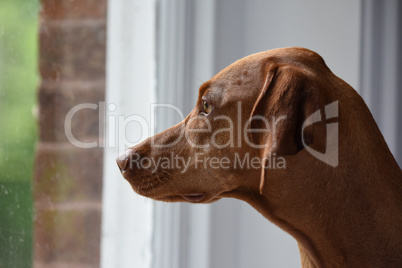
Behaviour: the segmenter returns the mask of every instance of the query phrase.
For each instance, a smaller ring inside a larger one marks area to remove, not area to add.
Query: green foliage
[[[32,262],[32,204],[31,183],[33,175],[34,151],[34,145],[37,138],[36,121],[33,112],[36,101],[36,89],[38,81],[37,63],[38,15],[39,4],[37,0],[0,0],[0,267],[30,267]]]
[[[37,25],[38,3],[34,0],[0,0],[0,181],[19,180],[26,181],[30,181],[32,177],[33,153],[34,143],[36,139],[36,121],[32,113],[36,97],[36,88],[38,79],[37,68]]]
[[[30,194],[31,188],[29,183],[20,181],[14,182],[0,182],[0,216],[0,267],[10,267],[23,268],[32,266],[32,199]]]

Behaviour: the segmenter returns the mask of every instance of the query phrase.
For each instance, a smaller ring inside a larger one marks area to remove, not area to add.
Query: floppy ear
[[[320,108],[318,89],[314,87],[312,80],[304,71],[290,66],[282,66],[274,68],[268,67],[265,73],[265,81],[260,93],[254,105],[251,115],[251,121],[250,125],[252,134],[252,138],[254,145],[258,145],[261,151],[261,157],[263,165],[261,174],[260,187],[260,193],[262,193],[265,180],[265,170],[268,159],[272,156],[280,156],[293,155],[304,149],[304,145],[311,145],[316,150],[321,151],[325,151],[325,124],[318,123],[304,128],[302,134],[302,127],[305,120]]]

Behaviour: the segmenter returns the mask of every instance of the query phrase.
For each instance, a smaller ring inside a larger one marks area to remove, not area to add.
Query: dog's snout
[[[127,168],[129,161],[130,156],[133,150],[129,149],[119,155],[116,160],[118,166],[121,171],[125,171]]]

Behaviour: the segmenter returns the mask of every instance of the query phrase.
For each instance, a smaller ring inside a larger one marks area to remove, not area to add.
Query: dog
[[[157,200],[171,202],[210,203],[224,197],[236,198],[247,202],[256,209],[266,218],[297,239],[303,267],[402,267],[402,173],[364,101],[351,86],[333,74],[319,54],[304,48],[292,47],[271,50],[250,55],[230,65],[201,85],[196,106],[182,122],[128,150],[117,158],[117,163],[124,177],[138,194]]]

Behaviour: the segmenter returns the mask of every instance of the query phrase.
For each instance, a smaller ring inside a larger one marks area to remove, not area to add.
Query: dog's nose
[[[132,151],[133,150],[129,149],[119,155],[116,160],[118,166],[122,172],[126,170],[128,165],[130,156]]]

